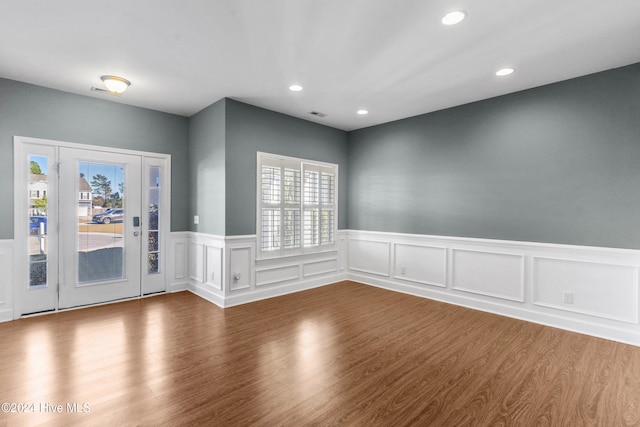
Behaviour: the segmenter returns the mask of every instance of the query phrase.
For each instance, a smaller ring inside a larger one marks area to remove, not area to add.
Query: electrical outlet
[[[400,268],[400,274],[402,275],[406,275],[406,266],[404,265],[403,264]]]
[[[564,291],[563,294],[563,302],[566,304],[573,304],[574,295],[573,292],[568,291]]]
[[[199,223],[199,216],[197,215],[196,214],[193,218],[193,223],[196,225],[200,224]]]

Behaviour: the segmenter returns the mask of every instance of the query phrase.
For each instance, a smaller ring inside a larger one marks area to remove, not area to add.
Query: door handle
[[[139,236],[140,234],[140,232],[136,231],[134,231],[133,235],[135,236]]]

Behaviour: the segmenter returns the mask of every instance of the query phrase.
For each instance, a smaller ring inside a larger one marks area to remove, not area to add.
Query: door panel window
[[[124,241],[125,225],[123,221],[125,208],[124,167],[120,165],[78,162],[77,236],[78,248],[78,284],[101,281],[124,279]],[[92,196],[86,199],[81,196],[88,192]]]

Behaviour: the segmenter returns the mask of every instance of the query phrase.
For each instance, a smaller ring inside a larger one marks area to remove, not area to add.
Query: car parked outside
[[[44,234],[48,233],[47,232],[47,217],[45,216],[30,216],[29,219],[30,234],[39,234],[40,230],[40,224],[44,224]]]
[[[124,209],[110,209],[102,213],[93,215],[92,219],[94,223],[109,224],[113,222],[122,222],[124,218]]]

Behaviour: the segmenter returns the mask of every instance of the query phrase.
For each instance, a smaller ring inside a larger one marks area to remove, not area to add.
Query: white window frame
[[[257,152],[256,181],[256,234],[258,259],[272,258],[330,251],[336,250],[336,244],[338,225],[338,196],[339,166],[335,164],[267,153]],[[274,203],[264,202],[262,190],[262,172],[263,166],[280,168],[281,172],[285,169],[299,171],[300,181],[300,189],[299,202],[293,203],[284,200],[284,179],[280,178],[280,200]],[[304,187],[305,171],[313,172],[333,176],[332,200],[319,200],[312,204],[305,203],[305,191]],[[329,242],[321,241],[320,235],[323,228],[319,222],[317,243],[310,246],[305,246],[305,211],[317,210],[319,219],[324,211],[329,216],[333,215],[333,220],[329,230]],[[280,212],[279,235],[279,247],[272,249],[263,249],[263,224],[262,217],[263,209],[270,209]],[[286,210],[299,211],[297,236],[300,245],[285,248],[284,225],[284,214]]]

